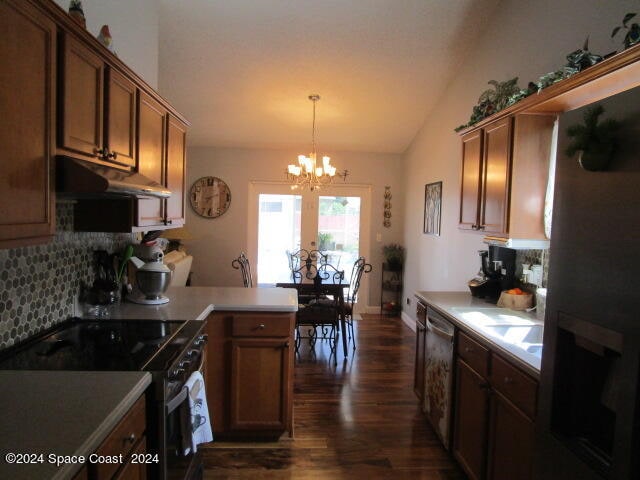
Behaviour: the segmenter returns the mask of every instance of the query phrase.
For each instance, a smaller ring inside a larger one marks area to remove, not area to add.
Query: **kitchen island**
[[[87,458],[93,454],[146,390],[151,382],[151,374],[144,372],[83,372],[61,371],[0,371],[0,389],[3,393],[0,397],[0,446],[0,478],[17,480],[22,479],[71,479],[83,466],[83,462],[66,460],[70,463],[55,464],[60,456],[81,456]],[[18,463],[21,454],[33,454],[23,463]]]
[[[110,318],[115,319],[187,320],[205,320],[212,311],[267,312],[296,312],[298,308],[297,290],[293,289],[271,288],[213,287],[170,287],[165,294],[169,299],[169,303],[161,305],[141,305],[125,301],[110,311]]]

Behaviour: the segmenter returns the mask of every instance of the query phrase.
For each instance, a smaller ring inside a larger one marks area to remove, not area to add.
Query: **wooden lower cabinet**
[[[493,392],[491,403],[489,450],[487,474],[487,478],[494,480],[527,480],[532,478],[532,453],[534,446],[534,423],[508,400],[497,392]]]
[[[125,460],[124,464],[114,463],[89,463],[88,468],[88,476],[89,480],[120,479],[146,479],[146,464],[132,463],[132,454],[146,454],[146,419],[145,396],[142,395],[114,428],[108,436],[94,453],[99,456],[111,457],[121,455]]]
[[[532,476],[535,418],[538,382],[504,358],[496,354],[459,331],[457,347],[453,453],[470,480],[530,480]]]
[[[464,362],[464,361],[457,359],[456,394],[453,453],[455,458],[461,465],[471,480],[479,480],[484,478],[486,450],[487,429],[488,425],[487,418],[489,411],[489,385],[487,381]]]
[[[290,403],[289,384],[289,362],[290,342],[288,338],[241,338],[232,340],[231,369],[231,378],[230,429],[235,430],[266,430],[283,431],[287,429],[288,409]]]
[[[237,440],[278,437],[287,430],[292,436],[293,420],[293,335],[295,323],[295,313],[259,312],[213,312],[207,320],[207,331],[209,339],[207,349],[208,366],[206,376],[208,404],[213,422],[214,435],[217,439],[230,438]]]

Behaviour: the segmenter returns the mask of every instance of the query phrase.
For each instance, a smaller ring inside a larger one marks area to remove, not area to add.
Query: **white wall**
[[[87,22],[87,30],[96,37],[99,33],[102,25],[107,24],[113,39],[113,43],[118,57],[147,82],[152,87],[158,89],[159,25],[159,6],[157,0],[82,0],[83,9]],[[67,12],[70,0],[55,0],[59,4]]]
[[[204,176],[216,176],[225,181],[230,188],[232,197],[229,210],[219,218],[209,219],[199,217],[187,206],[186,228],[195,238],[185,243],[190,253],[194,255],[193,272],[193,285],[236,286],[241,285],[239,272],[231,268],[231,260],[247,249],[248,235],[247,223],[249,186],[249,181],[283,181],[287,164],[296,160],[299,152],[295,151],[224,148],[192,147],[188,149],[187,170],[187,190],[197,178]],[[367,259],[375,268],[370,277],[370,305],[379,305],[381,252],[381,245],[401,241],[403,224],[402,207],[404,202],[400,155],[353,152],[325,152],[331,156],[333,165],[340,169],[349,169],[348,183],[372,185],[371,226],[370,240],[371,256]],[[392,198],[392,225],[389,229],[382,226],[385,184],[391,186]],[[376,242],[377,233],[381,234],[381,242]]]
[[[406,192],[404,240],[408,248],[408,258],[405,276],[405,298],[420,290],[467,290],[466,283],[477,271],[479,266],[477,250],[485,248],[480,235],[469,232],[462,232],[457,229],[461,156],[460,138],[453,130],[456,126],[466,123],[480,94],[489,87],[486,82],[493,79],[503,81],[518,76],[521,87],[545,74],[566,64],[566,55],[582,46],[585,39],[589,34],[591,51],[602,54],[621,49],[621,37],[610,40],[611,29],[620,23],[625,13],[637,11],[638,4],[634,1],[568,0],[539,0],[532,2],[517,0],[504,0],[497,8],[492,22],[478,41],[471,45],[467,58],[431,113],[404,156],[406,170],[404,178]],[[443,180],[442,233],[440,237],[422,235],[422,209],[415,206],[422,204],[425,183]],[[404,306],[405,313],[415,317],[414,301],[410,306]]]

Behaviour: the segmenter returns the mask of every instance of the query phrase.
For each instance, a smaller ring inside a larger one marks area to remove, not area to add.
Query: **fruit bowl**
[[[525,310],[532,307],[533,301],[533,295],[529,293],[525,292],[518,288],[513,289],[502,292],[498,301],[497,306],[514,310]]]

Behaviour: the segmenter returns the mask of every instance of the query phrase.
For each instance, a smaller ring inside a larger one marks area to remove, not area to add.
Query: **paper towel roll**
[[[192,255],[187,255],[182,252],[178,252],[184,254],[181,256],[177,255],[169,256],[174,252],[170,252],[165,258],[165,263],[173,272],[171,283],[171,286],[185,286],[189,275],[193,259]],[[166,261],[168,257],[169,261]]]

